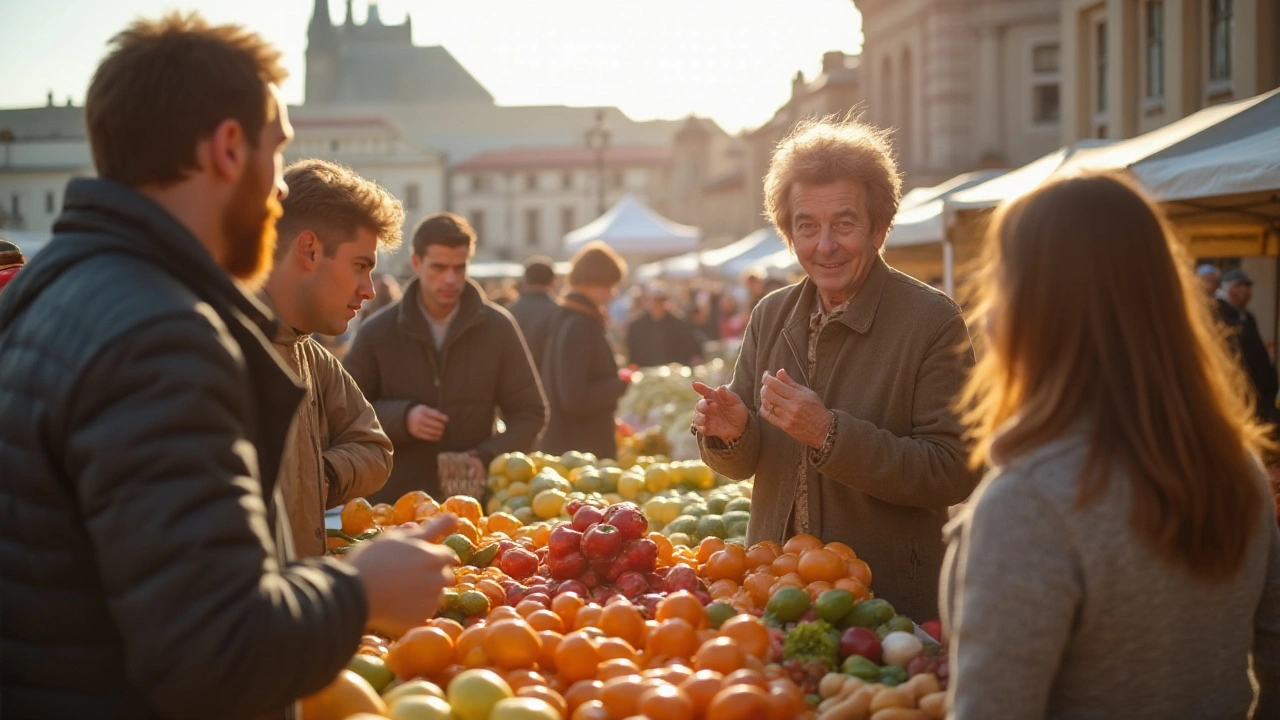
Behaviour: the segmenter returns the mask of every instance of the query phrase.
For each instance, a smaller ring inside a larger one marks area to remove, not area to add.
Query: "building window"
[[[485,226],[486,216],[484,210],[477,209],[470,213],[469,221],[476,236],[476,245],[479,246],[484,242],[486,235]]]
[[[563,207],[561,210],[561,222],[562,234],[567,234],[576,229],[576,215],[574,207]]]
[[[623,170],[616,170],[612,172],[611,181],[611,186],[614,188],[623,188],[625,179]]]
[[[538,209],[534,208],[525,209],[525,227],[526,245],[530,247],[536,247],[541,244],[540,229],[540,213]]]
[[[415,210],[419,209],[420,201],[420,186],[416,183],[408,183],[405,188],[405,200],[404,205],[406,210]]]
[[[899,111],[898,149],[900,158],[907,163],[911,163],[913,159],[912,145],[913,125],[913,105],[914,97],[912,84],[913,65],[910,50],[904,48],[901,71],[902,75],[901,104]]]
[[[1209,75],[1210,82],[1225,82],[1230,81],[1232,74],[1231,60],[1232,50],[1233,16],[1233,0],[1209,0],[1210,4]]]
[[[331,140],[329,144],[329,148],[331,152],[336,152],[339,150],[340,144],[338,140]]]
[[[537,176],[533,173],[528,173],[525,178],[525,186],[527,190],[536,190],[538,185],[537,180]]]
[[[471,177],[471,188],[473,192],[483,192],[488,190],[488,185],[487,178],[479,173]]]
[[[53,214],[56,209],[56,195],[54,191],[46,191],[45,200],[46,214]]]
[[[1095,84],[1095,108],[1097,115],[1107,112],[1107,23],[1103,21],[1097,24],[1095,30],[1095,66],[1094,70]]]
[[[573,186],[573,176],[571,172],[566,171],[561,174],[561,185],[563,189],[571,189]]]
[[[1163,0],[1151,0],[1146,5],[1145,29],[1146,33],[1146,80],[1145,97],[1149,100],[1161,100],[1164,96],[1164,10]]]
[[[1054,43],[1034,46],[1032,50],[1032,120],[1034,124],[1052,125],[1059,123],[1061,114],[1060,93],[1060,46]]]

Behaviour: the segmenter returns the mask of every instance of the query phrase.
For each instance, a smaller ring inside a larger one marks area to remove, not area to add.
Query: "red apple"
[[[593,588],[599,585],[602,581],[598,572],[591,568],[589,568],[581,574],[580,579],[585,587],[589,588]]]
[[[693,595],[699,600],[704,607],[712,603],[712,599],[708,592],[699,588],[698,590],[693,591]]]
[[[517,580],[522,580],[534,574],[538,570],[539,559],[537,555],[522,548],[513,548],[505,554],[500,562],[500,569],[509,576]]]
[[[654,541],[647,538],[641,538],[628,541],[623,548],[621,556],[624,560],[628,569],[643,573],[650,573],[655,569],[658,555],[658,546]]]
[[[579,532],[586,532],[592,525],[596,525],[603,521],[604,514],[599,508],[589,505],[583,504],[575,511],[571,511],[573,529]]]
[[[571,517],[575,517],[576,513],[584,504],[583,500],[577,499],[566,501],[564,508],[565,512]]]
[[[580,551],[575,550],[561,557],[557,557],[553,555],[548,558],[548,567],[554,579],[560,581],[577,581],[573,579],[579,577],[588,569],[588,561]],[[583,584],[578,582],[579,586]]]
[[[943,642],[942,626],[939,620],[930,620],[920,625],[921,630],[940,643]]]
[[[622,574],[630,570],[625,558],[620,555],[609,565],[604,574],[605,580],[611,583],[615,583]]]
[[[539,593],[550,596],[552,587],[551,582],[536,582],[528,585],[527,592],[528,594]]]
[[[544,547],[541,547],[534,550],[534,553],[540,561],[544,561],[548,554],[548,548]]]
[[[601,585],[592,589],[591,593],[591,597],[595,602],[603,604],[607,602],[612,597],[617,594],[613,587],[605,585]]]
[[[665,592],[667,588],[666,582],[664,578],[654,573],[647,573],[644,577],[651,592],[660,593]]]
[[[628,508],[624,505],[607,516],[606,523],[612,525],[617,528],[624,539],[631,540],[642,538],[648,532],[648,522],[639,508],[633,505]]]
[[[639,506],[631,502],[624,501],[624,502],[609,505],[604,511],[605,515],[604,522],[612,524],[612,519],[615,514],[625,509],[630,509],[639,510]]]
[[[649,591],[648,585],[643,575],[634,571],[627,571],[620,574],[614,585],[617,590],[630,599],[635,599]]]
[[[618,528],[605,524],[598,524],[586,531],[583,535],[581,543],[581,549],[584,555],[594,563],[599,562],[611,562],[621,550],[624,538]]]
[[[843,658],[852,655],[858,655],[878,664],[881,662],[882,652],[880,640],[873,630],[862,627],[855,626],[847,629],[842,633],[840,640],[840,653]]]
[[[517,583],[506,589],[505,604],[513,607],[519,604],[524,598],[526,591],[524,587]]]
[[[584,598],[589,596],[589,589],[580,579],[570,579],[561,583],[556,589],[556,595],[569,594],[575,594]]]
[[[494,559],[500,560],[509,550],[521,546],[515,542],[509,539],[499,540],[498,549]]]
[[[558,524],[549,534],[548,544],[549,556],[563,557],[579,549],[583,535],[568,524]]]
[[[682,564],[677,564],[672,566],[666,577],[667,589],[672,592],[680,590],[686,590],[692,592],[699,589],[698,579],[695,571],[692,567]]]
[[[647,593],[637,598],[636,603],[641,609],[647,619],[654,619],[656,614],[657,607],[663,599],[663,595],[656,593]]]
[[[524,601],[533,601],[541,604],[544,608],[549,606],[550,598],[547,594],[540,592],[530,592],[524,596]]]

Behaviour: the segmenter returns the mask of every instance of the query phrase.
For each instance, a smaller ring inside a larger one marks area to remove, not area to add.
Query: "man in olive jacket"
[[[974,361],[970,340],[960,309],[948,297],[886,265],[879,254],[898,203],[899,183],[886,139],[860,123],[815,123],[801,127],[778,147],[766,181],[767,211],[809,275],[803,282],[767,295],[752,313],[731,385],[714,389],[701,384],[693,424],[706,463],[732,478],[756,477],[748,541],[783,540],[800,532],[849,545],[871,567],[873,591],[919,623],[938,617],[937,593],[945,545],[940,531],[948,518],[947,508],[966,499],[979,479],[968,467],[961,425],[951,407]]]
[[[441,493],[436,456],[445,451],[471,453],[476,473],[483,478],[493,457],[506,452],[532,450],[547,419],[546,400],[531,357],[514,320],[506,310],[486,300],[482,291],[465,273],[474,249],[476,235],[466,220],[449,212],[427,216],[414,230],[412,263],[416,276],[407,286],[400,301],[384,309],[362,326],[343,362],[374,408],[395,449],[395,464],[386,486],[370,500],[393,503],[406,492],[422,489],[439,500]],[[505,432],[494,434],[499,410],[506,427]]]
[[[284,77],[275,50],[236,26],[209,27],[199,16],[171,15],[158,22],[139,21],[118,37],[89,89],[84,110],[99,179],[72,179],[50,243],[9,286],[0,302],[0,602],[0,716],[7,718],[291,718],[295,700],[325,687],[354,654],[366,623],[393,633],[433,612],[447,577],[448,555],[417,537],[449,531],[450,521],[368,544],[343,563],[325,557],[294,563],[275,480],[286,432],[302,392],[265,340],[272,322],[246,290],[270,264],[271,233],[283,192],[279,153],[292,133],[275,84]],[[174,95],[173,81],[194,90]]]

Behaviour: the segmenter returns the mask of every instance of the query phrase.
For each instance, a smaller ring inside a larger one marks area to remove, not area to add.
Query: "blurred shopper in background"
[[[0,292],[2,292],[5,286],[15,277],[18,272],[26,263],[26,259],[21,250],[16,244],[4,239],[0,239]]]
[[[1241,269],[1233,269],[1223,274],[1216,302],[1219,318],[1228,328],[1231,348],[1252,384],[1254,409],[1260,422],[1274,422],[1277,394],[1280,390],[1280,378],[1260,332],[1254,316],[1247,308],[1252,296],[1252,281]]]
[[[1150,202],[1118,177],[1088,176],[1054,181],[999,208],[987,236],[988,265],[976,283],[984,296],[975,316],[985,318],[987,348],[962,397],[975,442],[971,465],[993,468],[951,526],[943,589],[951,646],[950,689],[955,718],[1245,718],[1254,700],[1249,667],[1261,692],[1254,718],[1280,718],[1280,536],[1257,457],[1272,444],[1246,404],[1244,379],[1218,341],[1210,311],[1181,246]]]
[[[553,260],[544,256],[535,256],[526,261],[522,288],[518,299],[508,308],[521,330],[536,366],[541,370],[551,319],[556,313],[555,286],[556,278]]]

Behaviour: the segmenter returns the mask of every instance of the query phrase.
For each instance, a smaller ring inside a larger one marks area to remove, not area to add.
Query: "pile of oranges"
[[[713,538],[705,538],[698,546],[695,556],[699,576],[709,582],[708,591],[712,598],[729,604],[740,613],[761,609],[780,588],[789,586],[805,589],[814,601],[825,591],[835,588],[848,590],[859,600],[870,597],[871,573],[869,567],[846,545],[836,542],[825,544],[812,535],[802,534],[790,538],[783,546],[771,541],[762,541],[748,549]]]

